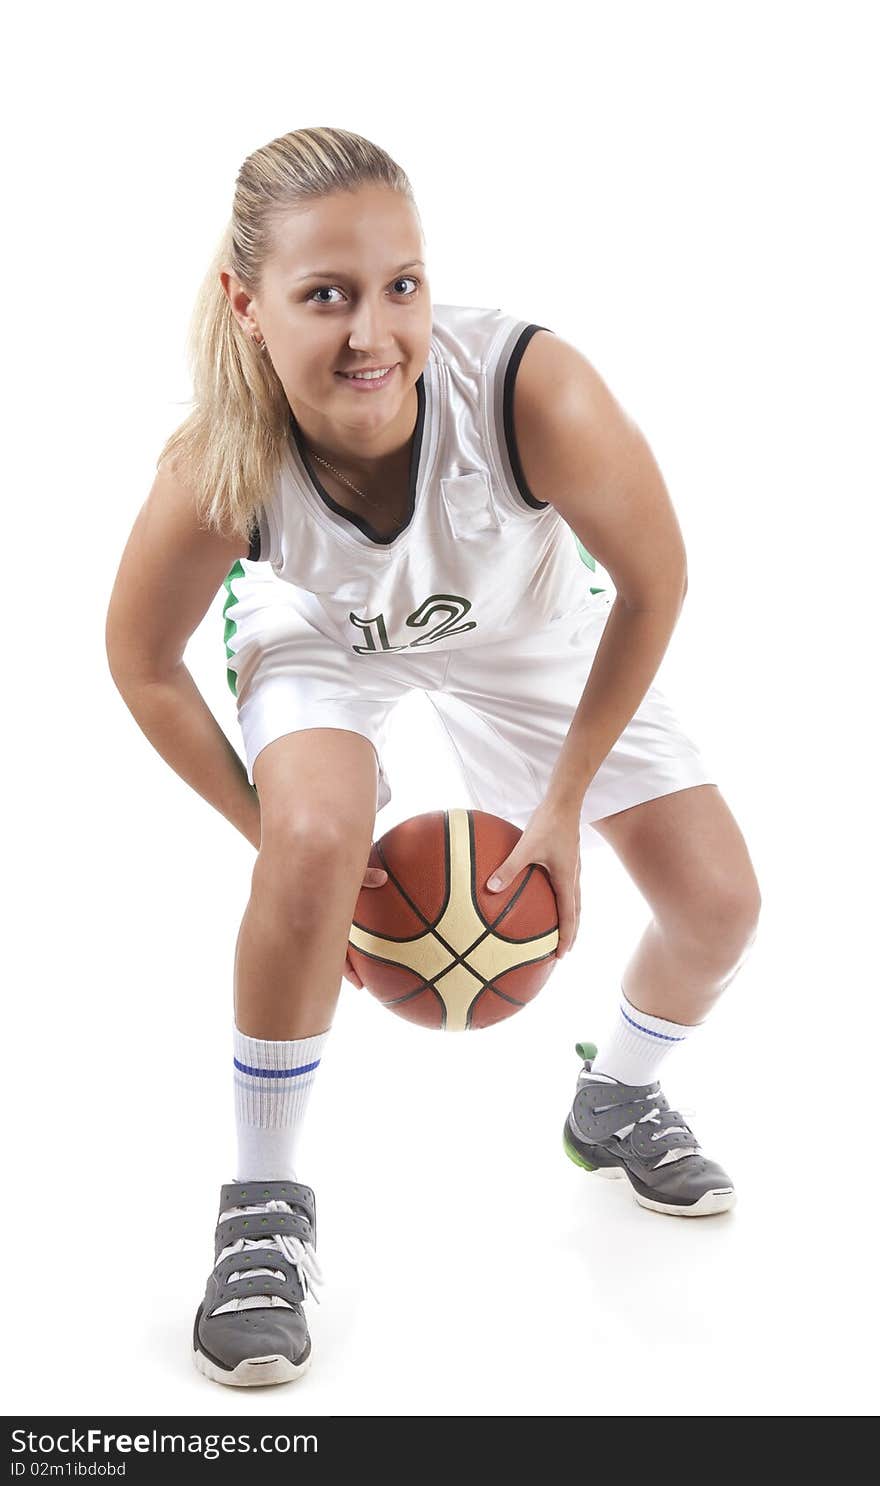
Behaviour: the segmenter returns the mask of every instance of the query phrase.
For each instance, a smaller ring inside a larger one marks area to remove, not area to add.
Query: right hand
[[[388,874],[385,870],[380,868],[368,867],[365,872],[362,887],[369,888],[381,887],[386,882]],[[344,971],[344,978],[348,979],[356,988],[363,988],[363,983],[351,963],[347,950]]]

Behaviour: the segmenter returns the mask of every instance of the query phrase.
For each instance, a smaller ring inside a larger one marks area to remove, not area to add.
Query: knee
[[[352,821],[330,813],[300,810],[290,816],[263,829],[261,842],[253,873],[254,885],[284,892],[294,888],[299,894],[310,889],[322,893],[328,885],[363,873],[370,852],[372,824],[366,820]]]
[[[740,874],[715,874],[709,880],[703,879],[695,889],[684,917],[686,937],[706,953],[726,960],[737,961],[749,950],[757,935],[762,903],[759,886],[752,872]]]

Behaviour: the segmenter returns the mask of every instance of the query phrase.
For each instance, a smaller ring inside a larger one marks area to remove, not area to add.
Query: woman
[[[545,866],[559,902],[561,957],[578,932],[580,849],[609,842],[652,907],[653,918],[624,974],[620,1010],[599,1055],[586,1044],[564,1135],[567,1153],[586,1169],[626,1175],[643,1207],[689,1217],[727,1210],[736,1199],[731,1181],[659,1091],[660,1061],[701,1022],[742,963],[755,936],[760,897],[744,840],[705,764],[653,683],[688,586],[682,538],[664,483],[645,441],[587,360],[554,332],[493,310],[431,304],[421,226],[406,175],[377,145],[339,129],[296,130],[253,153],[239,171],[231,221],[194,314],[195,410],[161,451],[156,480],[123,554],[108,614],[107,645],[113,678],[140,725],[171,766],[246,835],[259,851],[236,950],[234,1056],[238,1153],[235,1182],[222,1186],[213,1270],[194,1327],[195,1364],[214,1380],[244,1386],[297,1378],[311,1362],[303,1300],[318,1282],[314,1191],[297,1180],[295,1150],[311,1086],[329,1034],[343,973],[359,984],[345,951],[358,892],[386,875],[367,866],[376,813],[391,797],[381,758],[390,708],[414,686],[428,694],[458,753],[477,808],[512,819],[524,832],[489,884],[501,890],[531,862]],[[227,660],[248,762],[243,768],[181,663],[185,646],[225,579]],[[597,584],[594,554],[612,576],[616,597]]]

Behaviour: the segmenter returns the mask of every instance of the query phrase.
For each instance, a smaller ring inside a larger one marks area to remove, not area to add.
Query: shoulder
[[[549,330],[539,330],[529,340],[517,370],[513,401],[517,436],[527,443],[552,431],[563,437],[574,432],[600,437],[604,429],[635,429],[635,426],[599,372],[581,351]]]
[[[557,484],[621,459],[640,437],[639,430],[589,359],[578,348],[545,328],[532,335],[525,348],[517,372],[513,395],[513,417],[517,447],[528,481],[538,497],[553,503]]]

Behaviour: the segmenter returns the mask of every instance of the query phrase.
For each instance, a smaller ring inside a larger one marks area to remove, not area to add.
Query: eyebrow
[[[294,279],[295,284],[316,277],[324,278],[343,277],[347,276],[344,271],[336,270],[313,270]],[[411,266],[425,266],[423,260],[410,260],[391,271],[391,275],[398,273]]]

